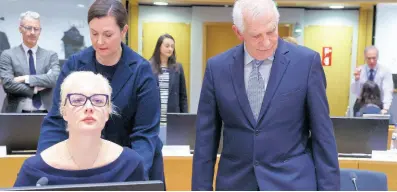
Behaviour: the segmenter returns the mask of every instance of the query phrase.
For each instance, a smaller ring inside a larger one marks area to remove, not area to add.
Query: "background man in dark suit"
[[[55,86],[57,78],[60,72],[59,61],[56,53],[38,47],[37,42],[39,38],[41,30],[40,21],[40,16],[38,13],[29,11],[21,14],[19,30],[22,35],[23,43],[16,47],[10,49],[3,52],[0,58],[0,77],[5,91],[7,95],[4,101],[2,112],[13,113],[25,112],[26,113],[45,113],[52,105],[52,88]]]
[[[326,81],[319,54],[307,48],[285,42],[278,37],[278,28],[279,14],[275,4],[272,0],[237,0],[233,9],[234,31],[244,43],[208,60],[203,83],[198,109],[196,142],[195,146],[193,167],[192,190],[212,190],[214,167],[223,122],[223,149],[220,159],[216,181],[216,190],[312,190],[339,190],[340,184],[338,158],[332,124],[329,115],[329,108],[326,96]]]

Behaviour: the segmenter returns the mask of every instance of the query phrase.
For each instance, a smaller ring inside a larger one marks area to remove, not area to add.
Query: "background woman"
[[[366,81],[363,85],[361,94],[359,99],[358,100],[358,104],[356,107],[359,109],[355,116],[361,116],[364,114],[381,114],[381,109],[382,111],[383,105],[381,99],[381,92],[378,86],[375,82],[371,81]]]
[[[166,117],[167,113],[188,113],[187,95],[185,78],[183,68],[181,64],[176,61],[175,41],[173,37],[168,34],[164,34],[158,38],[153,54],[150,60],[151,65],[153,72],[157,78],[160,93],[161,111],[160,125],[161,127],[160,134],[164,143],[165,139],[165,128],[167,123],[167,119]]]

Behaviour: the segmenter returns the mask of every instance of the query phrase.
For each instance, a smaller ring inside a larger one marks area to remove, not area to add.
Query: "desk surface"
[[[191,190],[192,162],[192,156],[164,156],[164,167],[167,189],[168,190],[180,190],[187,191]],[[347,158],[339,158],[340,168],[347,168],[358,169],[371,170],[378,171],[386,173],[388,177],[389,190],[397,190],[397,161],[393,162],[389,161],[383,161],[367,159]],[[18,172],[25,159],[29,157],[28,155],[11,155],[13,156],[0,157],[0,188],[12,187],[15,180]]]

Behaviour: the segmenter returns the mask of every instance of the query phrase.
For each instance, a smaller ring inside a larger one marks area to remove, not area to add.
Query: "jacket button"
[[[255,161],[255,166],[258,166],[259,164],[259,162],[257,161]]]
[[[258,136],[259,135],[259,131],[257,129],[255,135]]]

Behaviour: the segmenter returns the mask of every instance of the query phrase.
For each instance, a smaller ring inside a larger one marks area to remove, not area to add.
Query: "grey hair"
[[[28,12],[21,13],[20,16],[20,22],[21,22],[27,18],[38,20],[40,20],[40,14],[36,12],[30,11],[26,11]]]
[[[366,53],[370,50],[376,50],[377,52],[377,56],[379,59],[379,51],[377,47],[373,45],[366,47],[364,51],[364,55],[366,55]]]
[[[273,12],[273,13],[276,18],[276,22],[278,25],[280,15],[276,5],[274,1],[272,0],[236,0],[233,9],[233,21],[234,25],[236,25],[240,33],[244,31],[244,14],[251,14],[254,18],[260,16],[265,13],[270,11]]]

